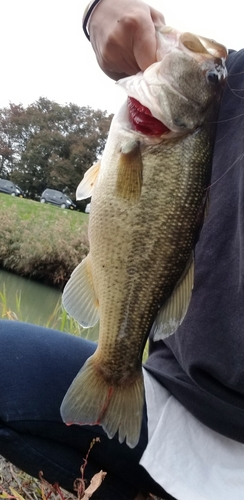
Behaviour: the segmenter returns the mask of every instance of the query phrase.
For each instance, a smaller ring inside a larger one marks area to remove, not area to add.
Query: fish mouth
[[[166,140],[183,135],[193,131],[200,126],[205,118],[207,110],[219,92],[219,88],[223,87],[226,77],[225,60],[227,56],[227,51],[223,45],[203,37],[186,32],[182,33],[170,27],[166,27],[158,32],[158,38],[157,61],[147,68],[144,72],[140,71],[135,75],[122,79],[117,82],[126,92],[129,97],[125,104],[126,108],[126,117],[129,121],[130,129],[135,133],[140,134],[152,141]],[[128,122],[124,121],[125,129]]]
[[[154,117],[149,109],[134,98],[129,96],[127,102],[129,117],[130,122],[133,129],[134,130],[144,135],[155,136],[160,136],[171,132],[169,128],[164,125],[161,121]]]

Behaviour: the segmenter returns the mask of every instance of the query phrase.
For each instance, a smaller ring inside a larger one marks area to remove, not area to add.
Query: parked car
[[[40,200],[41,203],[50,203],[58,206],[63,209],[67,208],[72,210],[76,208],[76,206],[70,198],[62,192],[57,190],[47,188],[42,194]]]
[[[88,203],[85,208],[85,213],[89,214],[90,213],[90,209],[91,203]]]
[[[0,192],[1,192],[12,195],[13,196],[24,197],[24,193],[20,187],[12,182],[12,181],[0,178]]]

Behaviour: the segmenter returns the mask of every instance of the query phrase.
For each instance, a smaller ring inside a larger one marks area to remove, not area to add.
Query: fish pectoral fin
[[[62,300],[62,304],[67,313],[71,316],[84,328],[88,328],[93,326],[99,321],[99,306],[96,294],[94,289],[90,266],[90,259],[89,254],[74,270],[63,291]]]
[[[94,187],[96,182],[100,167],[100,161],[99,161],[89,168],[85,174],[82,180],[78,186],[76,192],[76,200],[80,200],[88,198],[92,196]]]
[[[136,140],[125,142],[121,147],[118,163],[118,169],[116,187],[116,192],[119,197],[129,201],[135,202],[139,200],[141,193],[143,177],[143,166],[141,152],[140,142]]]
[[[144,386],[142,372],[139,372],[133,383],[113,386],[111,383],[104,379],[96,364],[96,353],[88,359],[72,383],[63,400],[60,410],[62,419],[66,424],[93,425],[101,425],[109,438],[113,438],[118,431],[118,440],[121,444],[125,439],[128,446],[132,448],[136,446],[139,440],[141,428],[144,400]]]
[[[183,321],[189,306],[191,298],[194,279],[194,260],[191,260],[190,266],[187,269],[182,278],[178,283],[171,296],[164,306],[160,309],[152,328],[153,340],[155,341],[162,340],[174,333]]]

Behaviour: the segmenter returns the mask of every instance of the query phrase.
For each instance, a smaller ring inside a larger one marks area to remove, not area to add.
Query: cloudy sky
[[[72,102],[82,106],[89,105],[95,109],[99,108],[111,112],[115,112],[124,99],[124,93],[114,82],[104,75],[98,66],[92,50],[82,31],[81,22],[83,10],[88,0],[70,0],[66,2],[59,0],[0,0],[0,107],[7,106],[10,102],[21,103],[25,106],[43,96],[62,104]],[[222,0],[205,0],[201,3],[194,0],[151,0],[147,2],[162,11],[168,24],[182,30],[190,31],[213,38],[231,48],[239,49],[244,47],[243,22],[243,16],[234,8],[227,11]]]

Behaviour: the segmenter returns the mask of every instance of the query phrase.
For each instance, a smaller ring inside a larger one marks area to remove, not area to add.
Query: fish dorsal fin
[[[66,311],[71,316],[84,328],[88,328],[93,326],[97,323],[99,319],[98,302],[94,288],[93,283],[90,266],[90,258],[89,254],[74,270],[64,289],[62,297],[62,304]]]
[[[78,186],[76,192],[76,200],[80,200],[88,198],[92,196],[94,187],[96,182],[100,167],[100,161],[99,161],[89,168],[85,174],[82,180]]]
[[[116,191],[118,196],[129,201],[137,201],[140,197],[142,185],[142,178],[143,166],[141,154],[140,143],[138,140],[128,141],[122,145],[119,158],[118,165],[118,171],[116,187]]]
[[[188,263],[187,269],[182,278],[178,283],[168,301],[162,307],[159,311],[152,328],[153,340],[155,341],[162,340],[173,334],[183,321],[189,306],[191,298],[194,279],[194,261],[192,258],[189,264]]]

